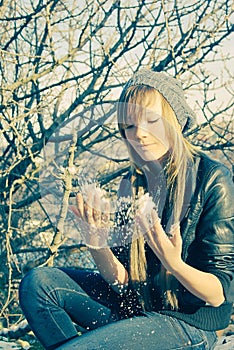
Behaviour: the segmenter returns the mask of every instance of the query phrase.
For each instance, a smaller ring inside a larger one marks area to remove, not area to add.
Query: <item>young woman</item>
[[[225,166],[211,159],[199,151],[188,142],[184,135],[194,122],[194,115],[185,100],[181,86],[177,80],[163,73],[142,70],[136,73],[123,89],[118,106],[118,125],[131,159],[131,171],[121,181],[118,197],[130,199],[128,208],[116,215],[121,238],[114,248],[93,246],[91,233],[89,248],[100,273],[67,269],[47,268],[35,268],[21,281],[19,297],[21,305],[28,322],[45,349],[124,349],[128,350],[147,349],[212,349],[216,341],[216,331],[228,326],[232,309],[232,302],[229,298],[229,289],[234,269],[233,200],[234,189],[230,172]],[[89,206],[80,192],[77,196],[77,207],[72,209],[80,219],[102,230],[102,218],[107,217],[102,212],[99,198],[91,193],[89,197]],[[86,331],[78,338],[75,323]],[[145,202],[151,203],[145,211]]]

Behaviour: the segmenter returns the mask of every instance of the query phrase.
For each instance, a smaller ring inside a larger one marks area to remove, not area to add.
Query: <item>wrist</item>
[[[187,264],[180,258],[178,261],[174,262],[174,264],[169,267],[168,270],[176,277],[178,275],[184,274],[183,273],[183,272],[186,268]]]

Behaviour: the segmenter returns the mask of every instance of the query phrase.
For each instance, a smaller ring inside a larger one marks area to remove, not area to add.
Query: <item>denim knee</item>
[[[48,267],[39,267],[33,269],[25,275],[21,282],[19,286],[19,302],[23,310],[26,308],[30,307],[29,302],[34,303],[39,296],[45,299],[46,295],[53,284],[52,281],[54,278],[55,271],[56,269]]]
[[[54,271],[53,270],[55,269],[48,267],[37,267],[28,272],[23,278],[20,284],[19,289],[20,292],[24,290],[25,291],[30,291],[31,293],[42,286],[43,285],[50,285],[51,283],[51,277],[49,276],[53,275]]]

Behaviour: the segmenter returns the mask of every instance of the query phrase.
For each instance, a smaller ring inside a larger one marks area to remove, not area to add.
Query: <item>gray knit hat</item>
[[[172,108],[182,129],[183,133],[187,131],[196,124],[196,117],[193,111],[188,105],[186,101],[181,83],[173,77],[161,72],[157,72],[146,69],[142,69],[134,74],[124,87],[123,92],[130,86],[141,85],[146,85],[154,88],[161,93],[168,102]]]

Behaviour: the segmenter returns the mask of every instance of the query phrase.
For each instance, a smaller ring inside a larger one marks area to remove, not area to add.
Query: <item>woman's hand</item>
[[[110,227],[110,205],[108,201],[103,199],[100,191],[91,190],[86,193],[85,199],[81,193],[78,193],[76,197],[76,206],[71,206],[70,208],[76,216],[81,233],[82,236],[92,255],[98,269],[103,277],[117,293],[122,293],[126,287],[128,282],[128,274],[124,267],[115,256],[108,246]]]
[[[137,217],[137,221],[139,225],[140,230],[144,236],[148,244],[153,251],[167,270],[171,271],[177,266],[179,266],[182,260],[181,258],[182,248],[182,239],[180,233],[180,227],[176,224],[172,225],[169,236],[167,235],[162,226],[159,218],[155,210],[153,208],[150,213],[146,216],[141,215]]]
[[[83,239],[86,245],[94,249],[102,248],[107,246],[107,244],[109,229],[108,229],[110,222],[110,208],[108,200],[103,200],[99,191],[95,191],[89,190],[86,195],[86,201],[82,194],[78,193],[76,197],[76,206],[70,206],[70,208],[76,216],[81,233]]]

